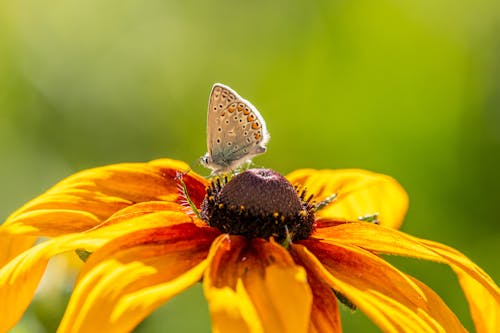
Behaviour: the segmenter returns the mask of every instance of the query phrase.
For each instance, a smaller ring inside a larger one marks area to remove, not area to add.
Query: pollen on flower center
[[[241,235],[251,238],[259,237],[267,239],[272,236],[279,241],[283,241],[289,237],[293,240],[306,239],[313,230],[314,218],[314,206],[309,200],[305,200],[305,192],[299,194],[297,188],[293,187],[287,179],[275,171],[267,169],[251,169],[235,176],[230,180],[218,178],[212,181],[207,189],[207,193],[201,207],[201,217],[210,225],[225,233]]]

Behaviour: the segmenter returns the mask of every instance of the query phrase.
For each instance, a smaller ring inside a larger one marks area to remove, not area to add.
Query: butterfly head
[[[200,162],[204,167],[211,168],[212,161],[208,152],[204,156],[200,157]]]

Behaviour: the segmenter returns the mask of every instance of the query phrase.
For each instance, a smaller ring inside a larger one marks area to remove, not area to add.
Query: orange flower
[[[493,332],[499,328],[500,290],[488,275],[458,251],[441,244],[413,237],[396,230],[402,222],[408,206],[407,195],[398,183],[390,177],[361,170],[297,170],[285,178],[270,170],[254,169],[235,176],[229,182],[209,181],[191,172],[183,177],[189,197],[201,211],[201,219],[186,211],[183,194],[178,189],[177,172],[188,169],[183,162],[163,159],[146,163],[112,165],[80,172],[62,181],[12,214],[0,228],[0,293],[1,333],[14,326],[30,303],[50,256],[75,250],[91,253],[81,272],[59,328],[59,332],[130,331],[158,306],[197,282],[202,281],[211,314],[213,331],[221,332],[341,332],[338,299],[348,300],[362,311],[384,331],[449,332],[465,331],[460,322],[439,296],[423,283],[400,271],[382,259],[378,254],[391,254],[425,259],[447,264],[454,270],[469,303],[472,317],[478,332]],[[335,200],[321,210],[301,192],[304,185],[317,203],[336,193]],[[360,221],[359,217],[377,213],[378,224]],[[48,240],[35,244],[39,236],[50,236]]]

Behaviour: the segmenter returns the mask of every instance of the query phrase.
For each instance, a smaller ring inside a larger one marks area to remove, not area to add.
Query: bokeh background
[[[285,173],[298,168],[364,168],[395,176],[409,192],[412,206],[402,230],[417,236],[442,242],[460,249],[499,282],[500,224],[500,2],[495,0],[327,1],[140,1],[136,0],[38,1],[0,1],[0,219],[65,176],[85,168],[126,161],[145,161],[166,156],[192,163],[206,151],[205,135],[207,100],[213,82],[226,83],[255,104],[265,118],[272,138],[266,153],[253,162]],[[201,288],[196,286],[159,309],[137,328],[137,332],[210,332],[210,321]],[[468,329],[473,329],[466,302],[449,267],[407,259],[391,259],[397,266],[427,283],[443,297]],[[40,293],[14,332],[53,332],[63,311],[71,288],[55,277],[45,279],[51,287]],[[342,309],[345,332],[377,332],[377,328],[359,312]]]

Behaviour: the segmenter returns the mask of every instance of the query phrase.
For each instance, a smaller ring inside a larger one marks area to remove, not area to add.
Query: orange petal
[[[301,169],[291,173],[287,177],[292,184],[299,184],[307,187],[308,191],[314,195],[314,199],[318,202],[332,195],[337,194],[336,200],[317,213],[318,216],[344,220],[356,220],[360,217],[377,213],[380,224],[398,229],[402,223],[408,207],[408,197],[405,191],[397,181],[388,176],[358,169],[320,170]]]
[[[173,212],[178,213],[184,211],[184,207],[176,202],[156,201],[149,201],[135,204],[118,211],[106,220],[92,229],[91,230],[104,227],[109,225],[121,223],[129,223],[130,220],[135,218],[154,213],[169,212]],[[190,216],[186,214],[186,216],[181,220],[186,220],[190,219],[194,220],[195,218]],[[171,223],[170,221],[166,221],[167,225]]]
[[[138,230],[162,227],[183,223],[193,223],[199,226],[205,226],[207,224],[195,218],[182,212],[182,206],[176,203],[152,201],[150,202],[139,203],[119,211],[98,226],[83,233],[84,237],[104,237],[107,239],[112,239]]]
[[[206,259],[212,242],[219,233],[211,227],[200,228],[191,223],[184,223],[165,228],[158,228],[138,231],[113,240],[92,254],[81,273],[58,332],[72,332],[76,331],[93,332],[126,332],[131,330],[157,307],[169,299],[200,280],[207,265]]]
[[[472,317],[478,332],[494,332],[500,325],[500,290],[493,280],[483,271],[463,254],[454,249],[436,242],[416,238],[395,230],[365,223],[348,223],[334,227],[318,229],[314,237],[321,238],[323,242],[341,243],[355,245],[379,253],[392,254],[429,260],[447,264],[454,270],[458,277],[462,288],[468,301]]]
[[[213,245],[211,251],[211,263],[204,276],[204,286],[205,294],[209,304],[214,332],[306,332],[308,328],[312,299],[305,272],[303,268],[296,266],[286,250],[276,243],[258,239],[249,240],[238,236],[221,235]]]
[[[113,165],[81,171],[61,181],[45,193],[29,202],[12,214],[0,227],[0,235],[56,236],[69,233],[84,231],[98,225],[116,212],[138,202],[157,201],[179,201],[178,185],[175,179],[176,171],[184,171],[189,168],[184,162],[164,159],[145,163],[130,163]],[[193,173],[189,173],[183,177],[192,200],[199,205],[203,198],[206,181],[201,177]],[[4,262],[0,261],[0,266],[7,260],[26,249],[21,247],[16,251],[3,247],[3,241],[0,249]]]
[[[327,283],[334,289],[340,292],[356,305],[384,331],[395,332],[405,331],[412,332],[466,332],[454,314],[449,310],[441,299],[427,287],[421,283],[409,278],[379,257],[368,251],[356,247],[343,244],[335,245],[331,243],[327,244],[313,240],[305,240],[299,245],[292,245],[292,253],[302,264]]]
[[[325,282],[319,279],[317,275],[310,271],[306,269],[308,282],[312,291],[313,297],[313,301],[311,313],[309,332],[313,333],[332,332],[330,333],[342,332],[341,319],[337,299],[332,290]]]
[[[191,218],[182,213],[169,211],[161,211],[150,214],[135,216],[134,214],[130,215],[130,219],[121,219],[120,223],[111,224],[107,226],[87,232],[60,236],[37,245],[19,255],[0,269],[0,312],[2,316],[0,323],[0,332],[4,332],[14,325],[21,317],[23,313],[30,303],[41,278],[44,272],[49,259],[54,255],[82,248],[92,252],[110,240],[134,231],[144,229],[190,222]]]

